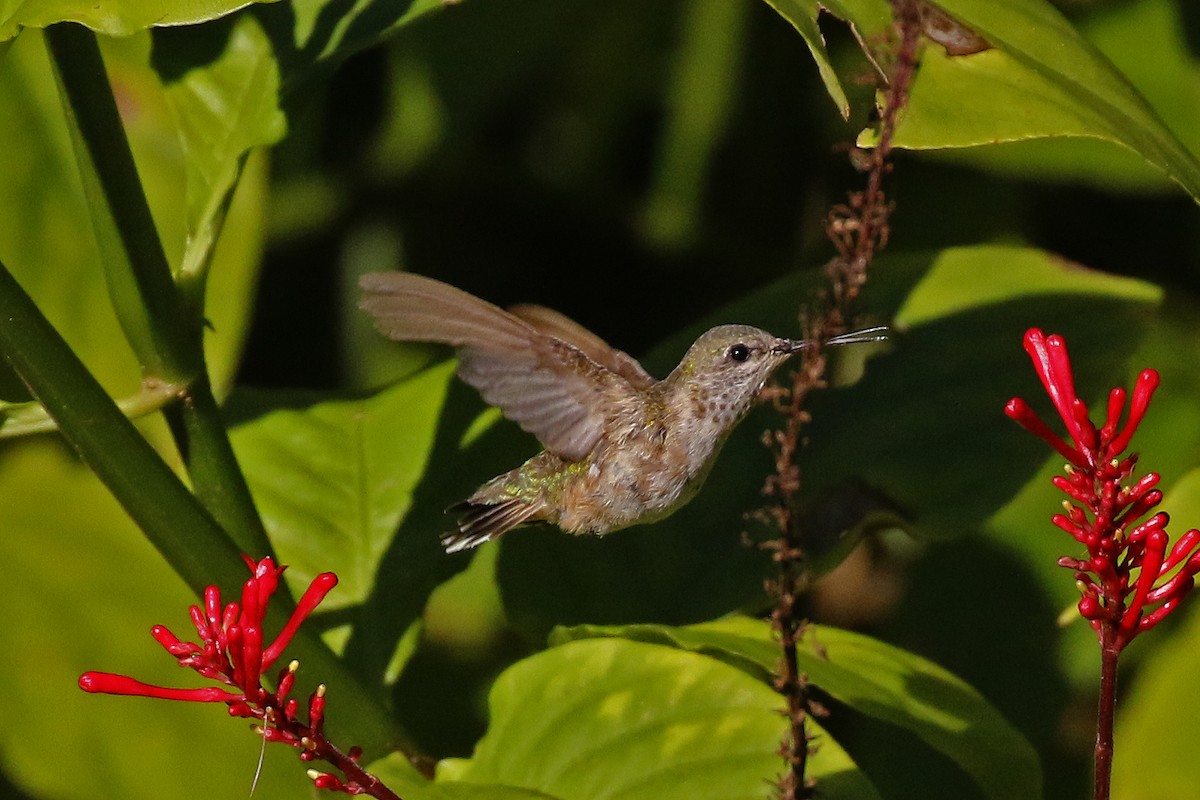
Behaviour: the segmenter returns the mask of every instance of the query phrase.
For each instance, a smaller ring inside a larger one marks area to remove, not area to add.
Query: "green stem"
[[[36,401],[9,403],[0,401],[0,440],[56,431],[58,427],[43,405]],[[184,391],[183,387],[152,381],[144,381],[137,393],[115,401],[122,412],[128,419],[136,419],[161,410],[178,399]]]
[[[259,557],[274,554],[240,467],[237,463],[208,380],[203,351],[203,308],[184,301],[167,262],[120,118],[95,35],[78,24],[64,23],[47,27],[46,36],[72,132],[74,147],[105,269],[109,293],[125,334],[141,363],[147,380],[184,386],[179,395],[183,407],[166,411],[176,443],[183,455],[198,498],[224,528],[241,551]]]
[[[238,465],[217,403],[206,378],[194,382],[178,403],[165,409],[166,417],[189,473],[198,499],[227,531],[242,550],[259,558],[273,552],[243,473]]]
[[[198,592],[214,582],[229,590],[237,589],[245,578],[237,547],[125,416],[10,274],[0,263],[0,353],[54,419],[60,431],[192,589]]]
[[[170,383],[187,384],[199,374],[202,365],[196,343],[202,335],[199,320],[187,320],[126,137],[95,35],[85,27],[72,23],[59,23],[46,28],[45,35],[68,121],[110,293],[121,324],[146,373]]]

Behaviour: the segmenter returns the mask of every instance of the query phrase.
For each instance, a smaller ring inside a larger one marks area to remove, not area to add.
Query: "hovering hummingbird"
[[[729,432],[747,411],[772,372],[794,353],[816,345],[816,341],[783,339],[747,325],[720,325],[701,335],[666,379],[656,380],[635,360],[561,314],[537,305],[518,305],[506,311],[447,284],[414,273],[371,273],[362,277],[360,308],[372,315],[379,331],[393,340],[444,343],[458,348],[458,377],[479,390],[484,399],[537,438],[546,449],[522,465],[483,484],[471,497],[449,509],[461,514],[457,530],[441,538],[449,553],[477,546],[527,522],[546,521],[572,534],[600,534],[664,518],[688,502],[701,486]],[[829,338],[827,346],[886,339],[886,327],[874,327]]]

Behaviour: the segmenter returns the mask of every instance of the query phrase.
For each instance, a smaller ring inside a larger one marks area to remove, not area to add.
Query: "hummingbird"
[[[459,514],[457,529],[441,538],[448,554],[472,548],[525,523],[547,522],[571,534],[602,534],[664,518],[691,500],[706,478],[727,436],[749,409],[772,372],[796,352],[818,345],[817,341],[785,339],[744,324],[719,325],[700,335],[668,377],[657,381],[636,360],[558,312],[538,305],[520,305],[504,310],[453,286],[413,273],[393,272],[362,275],[360,308],[372,316],[378,330],[392,340],[442,343],[457,348],[457,376],[480,392],[484,400],[538,439],[545,449],[516,468],[484,483],[473,495],[447,510]],[[887,338],[887,327],[873,327],[828,338],[826,346],[878,341]]]

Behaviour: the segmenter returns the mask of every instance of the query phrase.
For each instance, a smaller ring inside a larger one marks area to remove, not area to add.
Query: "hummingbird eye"
[[[750,357],[750,349],[746,344],[739,343],[730,347],[728,354],[730,358],[737,362],[744,362]]]

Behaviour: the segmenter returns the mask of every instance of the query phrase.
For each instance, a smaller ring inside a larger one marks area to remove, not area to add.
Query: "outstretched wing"
[[[520,304],[508,309],[510,313],[554,337],[575,347],[596,363],[622,376],[635,388],[645,388],[656,382],[637,360],[622,351],[612,347],[591,331],[558,312],[540,305]]]
[[[547,450],[570,460],[579,460],[589,453],[601,436],[615,382],[627,379],[591,359],[578,347],[461,290],[424,276],[398,272],[366,274],[359,282],[364,292],[359,306],[373,316],[379,331],[393,340],[440,342],[459,349],[458,375],[480,391],[485,400],[539,439]]]

